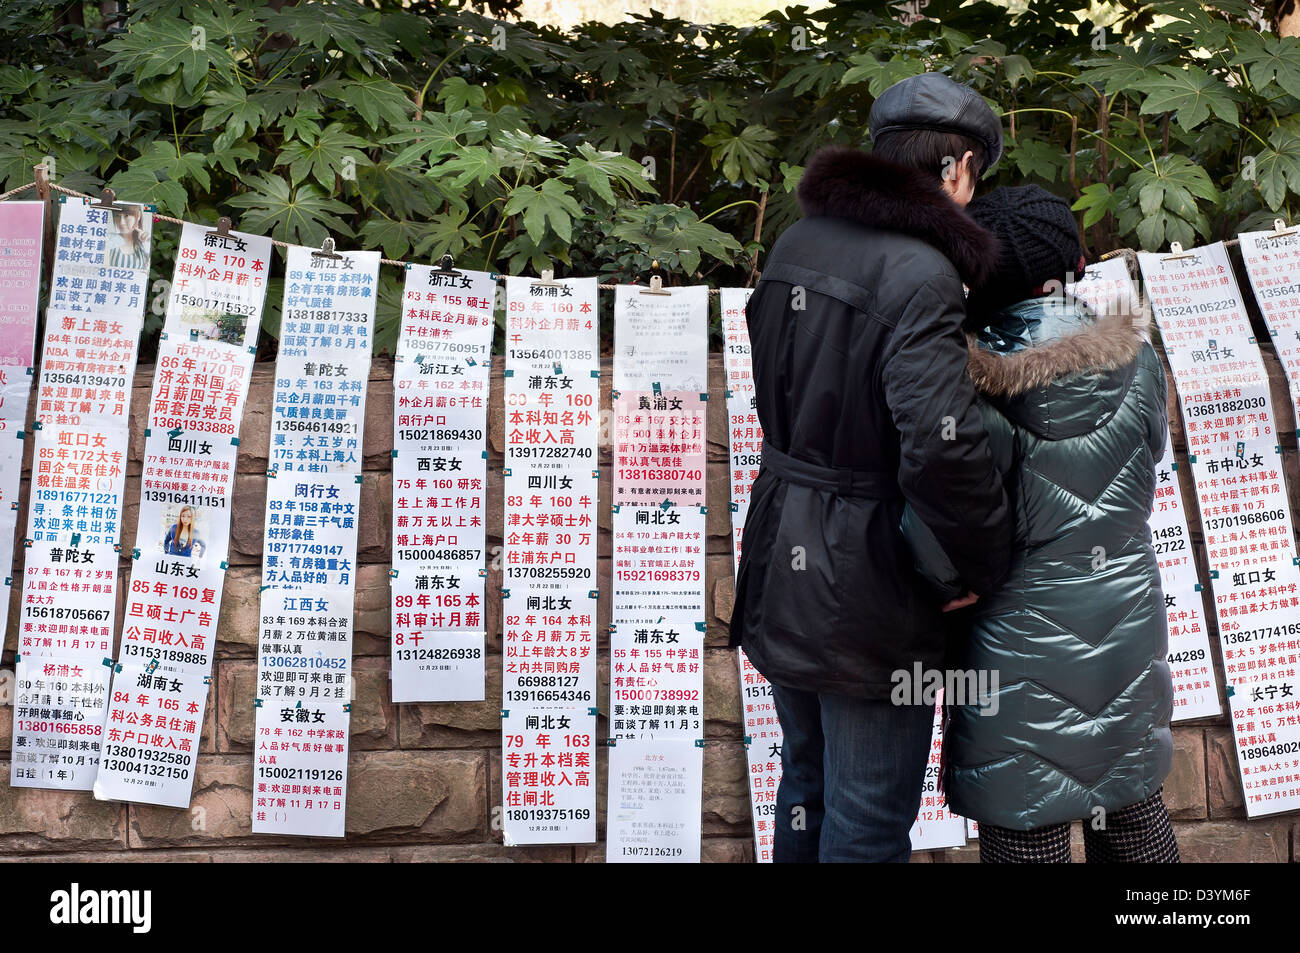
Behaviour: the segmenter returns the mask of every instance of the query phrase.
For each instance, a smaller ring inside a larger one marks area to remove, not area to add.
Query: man
[[[895,83],[878,98],[869,116],[873,153],[829,146],[810,159],[797,192],[805,216],[777,239],[747,309],[758,414],[765,436],[761,470],[753,486],[729,631],[770,683],[784,736],[774,851],[776,861],[907,861],[928,753],[933,711],[929,704],[891,704],[894,673],[942,667],[948,627],[942,611],[967,605],[998,582],[1008,569],[1012,532],[1007,500],[992,460],[966,365],[963,283],[976,287],[996,265],[996,243],[962,211],[979,179],[1002,155],[1001,124],[978,94],[935,73]],[[916,570],[898,525],[905,502],[930,527],[973,592],[941,608]]]

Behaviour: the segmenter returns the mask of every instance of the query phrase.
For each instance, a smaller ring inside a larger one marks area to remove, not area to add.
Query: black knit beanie
[[[1036,185],[997,188],[972,201],[967,208],[968,215],[999,240],[1001,248],[994,272],[982,287],[973,289],[968,304],[969,312],[987,314],[999,308],[1032,297],[1036,288],[1053,279],[1064,282],[1068,276],[1076,280],[1083,254],[1076,223],[1067,201]]]

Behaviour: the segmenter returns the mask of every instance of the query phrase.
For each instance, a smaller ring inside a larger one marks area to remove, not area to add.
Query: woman
[[[204,544],[195,538],[194,511],[190,506],[183,506],[178,514],[176,522],[168,529],[163,542],[164,555],[189,557],[202,554]],[[193,552],[196,546],[199,552]]]
[[[994,454],[1015,510],[1017,547],[1009,577],[971,609],[972,629],[959,655],[962,670],[997,674],[994,704],[957,704],[947,711],[943,777],[950,809],[979,821],[981,861],[1069,862],[1069,822],[1082,819],[1087,861],[1178,861],[1177,849],[1160,790],[1171,764],[1172,683],[1166,662],[1167,630],[1159,571],[1147,523],[1154,497],[1154,468],[1166,441],[1165,377],[1149,340],[1149,314],[1098,315],[1059,289],[1083,261],[1074,219],[1066,202],[1033,187],[994,190],[968,207],[973,218],[998,238],[1002,249],[996,275],[969,300],[970,366]],[[903,527],[918,557],[918,567],[948,599],[962,588],[934,539],[909,511]]]

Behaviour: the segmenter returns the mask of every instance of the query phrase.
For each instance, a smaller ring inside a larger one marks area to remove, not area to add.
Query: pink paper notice
[[[0,365],[32,366],[37,322],[44,202],[5,202],[0,204]]]

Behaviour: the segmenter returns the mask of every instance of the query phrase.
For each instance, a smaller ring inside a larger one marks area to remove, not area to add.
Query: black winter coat
[[[967,372],[963,284],[982,284],[996,260],[996,242],[943,193],[937,179],[851,148],[829,147],[810,160],[798,189],[804,218],[779,236],[747,307],[759,419],[765,435],[764,454],[747,515],[730,629],[732,645],[741,644],[757,669],[775,685],[886,700],[895,670],[941,666],[948,627],[939,602],[917,571],[898,524],[905,501],[913,505],[975,592],[990,592],[1007,572],[1013,524]]]

